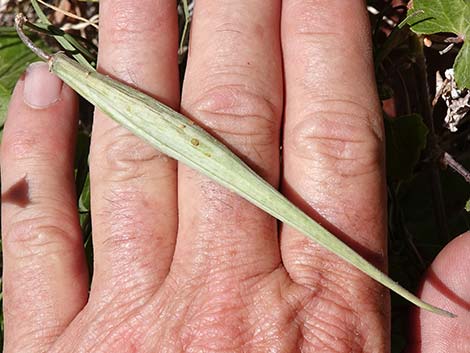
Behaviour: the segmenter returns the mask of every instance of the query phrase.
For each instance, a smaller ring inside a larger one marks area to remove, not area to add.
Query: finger
[[[95,258],[94,290],[98,288],[121,291],[132,287],[140,293],[148,293],[160,283],[167,273],[173,254],[177,223],[176,202],[176,163],[160,153],[112,121],[100,112],[96,111],[90,156],[91,197]],[[139,88],[175,108],[179,99],[179,81],[177,63],[177,18],[175,2],[171,0],[152,1],[106,0],[100,2],[99,70]],[[126,294],[123,299],[133,297]]]
[[[413,353],[442,352],[462,353],[470,351],[470,281],[468,277],[470,270],[470,260],[468,255],[470,251],[470,232],[455,239],[444,248],[435,260],[424,277],[419,294],[422,299],[456,314],[457,318],[451,319],[413,308],[411,324],[410,346],[407,352]]]
[[[363,1],[323,0],[296,1],[286,0],[283,4],[281,25],[282,31],[281,37],[285,64],[286,96],[283,154],[284,167],[283,192],[295,203],[375,264],[383,269],[386,262],[385,213],[382,131],[381,118],[374,80],[368,19]],[[348,311],[373,313],[367,316],[368,327],[378,327],[380,332],[371,336],[365,330],[361,333],[383,345],[386,340],[383,315],[387,308],[386,299],[378,285],[334,255],[289,227],[284,227],[281,236],[281,248],[282,258],[288,272],[295,282],[318,291],[319,295],[338,304],[325,306],[336,318],[346,315]],[[312,318],[327,314],[317,310]],[[347,330],[337,334],[348,335]]]
[[[183,91],[182,107],[187,114],[227,144],[253,168],[273,184],[277,186],[279,174],[279,129],[282,104],[282,72],[279,39],[279,23],[280,1],[218,1],[200,0],[196,5],[192,27],[190,52]],[[232,279],[251,276],[271,270],[279,264],[279,254],[274,220],[252,205],[186,167],[180,165],[179,178],[180,227],[174,261],[185,269],[190,268],[193,276],[206,275],[216,272],[225,275],[236,272]]]
[[[46,351],[48,347],[83,307],[87,299],[88,275],[85,262],[81,232],[77,215],[73,169],[73,157],[75,144],[77,99],[74,93],[57,78],[48,72],[48,66],[44,63],[31,64],[24,77],[18,82],[11,100],[3,137],[1,158],[2,198],[3,282],[5,330],[5,351],[10,352]]]

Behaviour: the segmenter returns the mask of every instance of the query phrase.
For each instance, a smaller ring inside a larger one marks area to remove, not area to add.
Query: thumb
[[[470,352],[470,256],[470,231],[455,239],[442,250],[424,276],[419,293],[422,299],[456,314],[457,318],[446,318],[414,308],[411,317],[411,327],[409,353],[445,352],[459,353]]]

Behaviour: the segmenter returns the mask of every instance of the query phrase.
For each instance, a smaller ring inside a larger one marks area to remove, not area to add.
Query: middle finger
[[[183,89],[182,108],[184,112],[229,146],[256,171],[275,186],[279,181],[279,134],[282,105],[282,71],[279,35],[280,1],[250,0],[236,1],[228,0],[222,1],[198,0],[195,9],[186,77]],[[174,266],[197,277],[227,277],[235,281],[271,271],[278,266],[280,260],[275,220],[246,201],[185,166],[180,166],[178,178],[179,216],[179,232],[175,251]]]

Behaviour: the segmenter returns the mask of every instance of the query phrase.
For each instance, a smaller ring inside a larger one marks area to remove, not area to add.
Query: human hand
[[[287,226],[277,230],[277,222],[255,207],[188,168],[161,155],[98,112],[95,119],[90,160],[95,261],[93,282],[89,298],[87,272],[76,211],[72,166],[76,119],[74,94],[45,71],[45,66],[36,66],[18,83],[9,111],[2,148],[2,184],[5,189],[3,209],[6,352],[233,352],[350,351],[383,352],[389,349],[388,300],[384,288]],[[367,19],[362,1],[239,1],[215,2],[198,0],[193,23],[190,53],[180,109],[224,141],[252,167],[310,215],[327,221],[341,238],[381,268],[386,264],[385,211],[381,114],[375,91]],[[99,70],[133,85],[176,108],[179,100],[175,1],[102,1],[101,5]],[[283,165],[279,160],[280,129],[283,112]],[[462,325],[465,309],[448,307],[461,316],[453,322]],[[434,315],[419,324],[438,322]]]

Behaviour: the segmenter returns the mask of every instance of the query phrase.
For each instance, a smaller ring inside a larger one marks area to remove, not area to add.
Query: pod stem
[[[15,18],[15,28],[20,38],[27,47],[40,58],[47,62],[51,60],[52,56],[48,54],[33,43],[33,42],[24,32],[23,28],[26,23],[28,23],[28,19],[21,13],[18,13]]]

